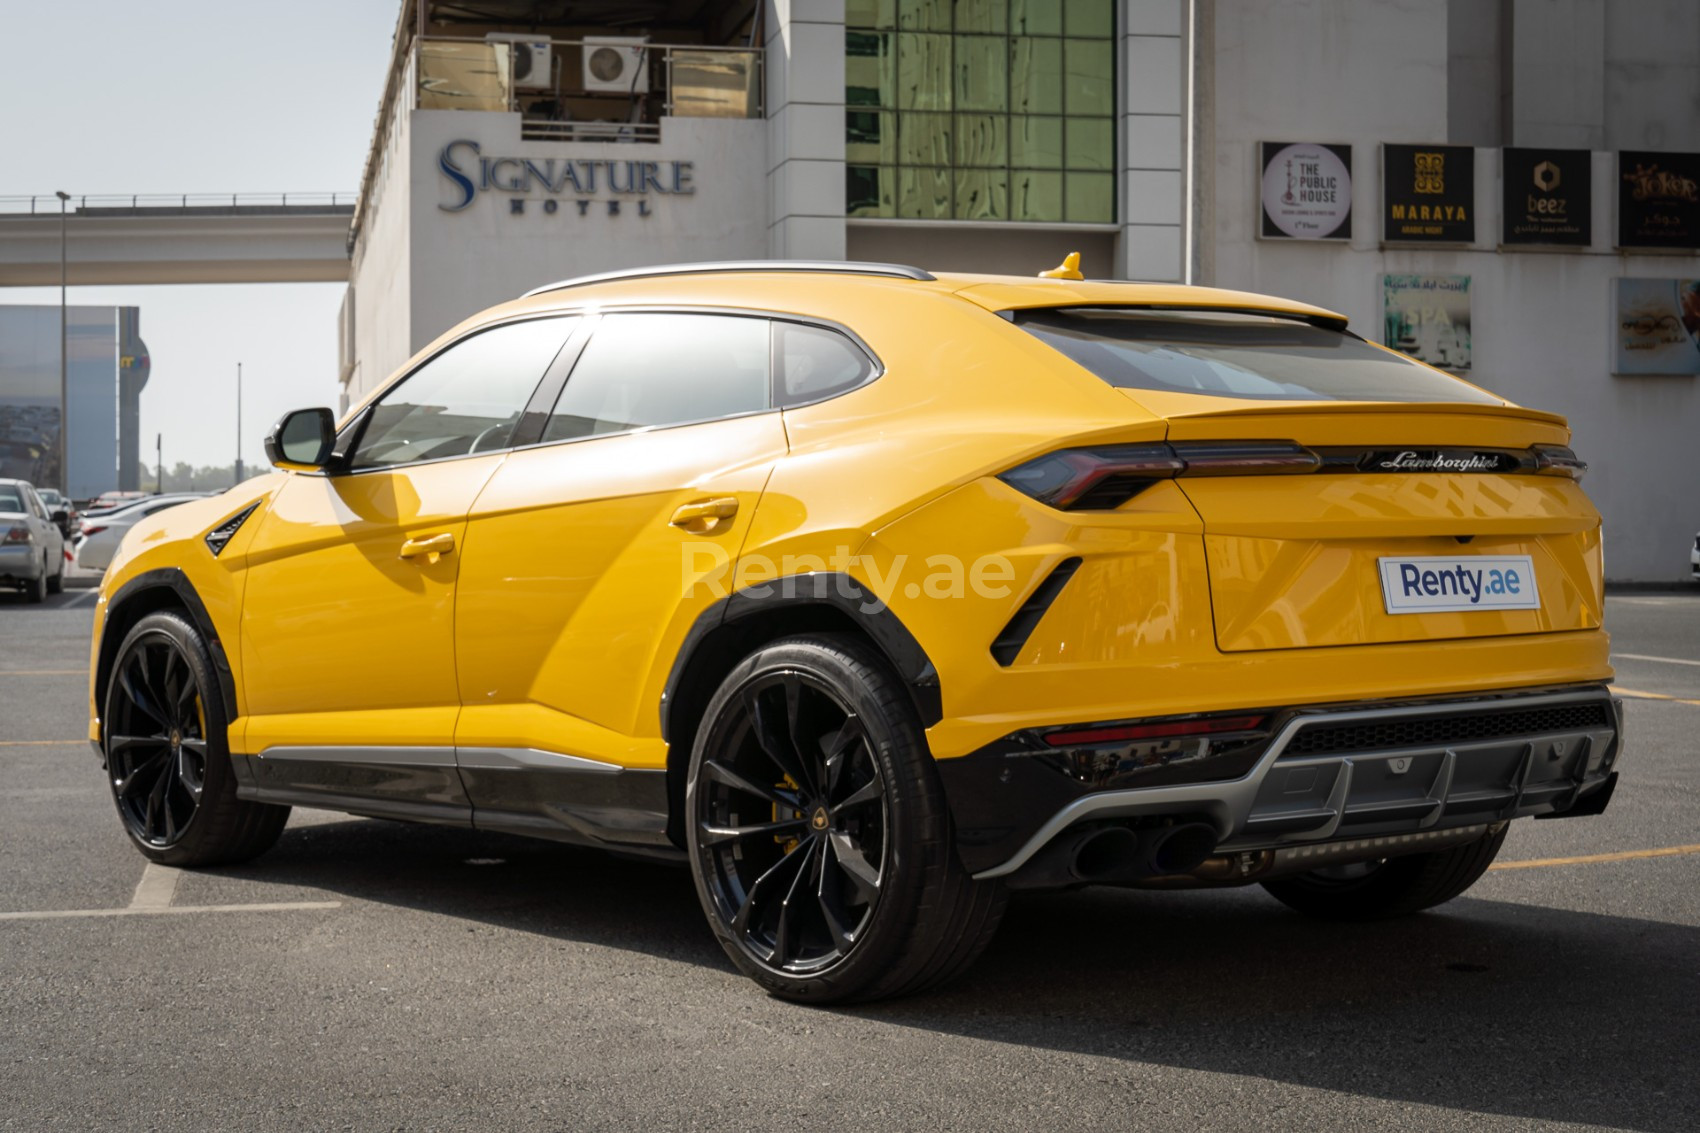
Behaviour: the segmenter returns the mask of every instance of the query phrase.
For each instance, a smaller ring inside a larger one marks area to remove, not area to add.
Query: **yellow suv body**
[[[995,925],[1006,886],[1265,883],[1289,905],[1330,916],[1386,915],[1451,897],[1423,880],[1444,859],[1473,882],[1517,815],[1598,813],[1611,792],[1621,719],[1608,693],[1598,516],[1582,493],[1565,423],[1355,338],[1332,312],[1265,296],[1187,287],[929,273],[893,265],[753,264],[656,269],[548,287],[456,326],[334,427],[326,410],[286,416],[267,443],[280,471],[137,524],[103,581],[92,656],[91,727],[131,837],[152,857],[187,864],[255,853],[277,836],[287,804],[502,830],[691,860],[708,917],[736,962],[774,992],[812,1000],[898,994],[966,966]]]

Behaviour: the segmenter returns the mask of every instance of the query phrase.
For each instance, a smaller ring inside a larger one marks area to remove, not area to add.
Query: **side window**
[[[843,335],[824,328],[776,320],[773,343],[777,404],[786,407],[824,399],[846,391],[864,382],[872,372],[873,364],[866,353]]]
[[[579,358],[545,428],[543,441],[555,441],[717,418],[769,408],[769,321],[760,317],[635,312],[605,315]]]
[[[350,465],[355,469],[389,466],[505,448],[528,400],[577,323],[576,316],[527,320],[495,327],[455,343],[425,363],[380,399],[361,437]]]
[[[26,488],[25,494],[36,517],[44,522],[48,520],[48,512],[38,494],[31,488]]]

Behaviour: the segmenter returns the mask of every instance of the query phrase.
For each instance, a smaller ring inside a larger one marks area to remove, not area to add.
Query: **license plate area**
[[[1390,615],[1481,611],[1540,610],[1540,600],[1532,555],[1461,555],[1457,556],[1387,556],[1378,559],[1385,612]]]

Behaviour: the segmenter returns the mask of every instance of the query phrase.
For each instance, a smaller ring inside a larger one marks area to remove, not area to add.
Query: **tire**
[[[283,830],[291,808],[240,800],[226,741],[228,715],[201,632],[174,612],[158,612],[142,618],[127,634],[115,654],[101,718],[108,783],[124,829],[137,849],[152,862],[185,867],[227,864],[251,859],[273,846]]]
[[[973,881],[956,856],[944,793],[918,717],[905,689],[877,650],[854,634],[822,634],[783,639],[755,651],[732,670],[708,704],[693,748],[686,786],[685,836],[697,892],[710,925],[733,964],[770,993],[793,1001],[823,1004],[897,997],[940,985],[968,968],[988,944],[1005,909],[1002,883]]]
[[[54,574],[46,580],[46,589],[49,594],[61,594],[64,589],[64,581],[65,561],[62,552],[59,557],[58,568]]]
[[[1442,904],[1464,893],[1486,872],[1504,841],[1508,824],[1476,841],[1440,851],[1388,858],[1366,871],[1317,871],[1263,882],[1265,890],[1296,911],[1318,918],[1339,921],[1374,921],[1404,916]]]
[[[46,572],[46,564],[44,559],[41,573],[34,579],[23,580],[22,587],[26,602],[30,604],[39,604],[45,601],[48,591]]]

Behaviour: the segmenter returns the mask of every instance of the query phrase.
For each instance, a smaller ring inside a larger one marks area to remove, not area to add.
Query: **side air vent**
[[[1066,559],[1055,568],[1025,601],[991,645],[990,652],[999,665],[1006,667],[1013,662],[1045,613],[1083,562],[1079,557]]]
[[[212,554],[217,557],[246,520],[257,509],[259,501],[255,501],[219,524],[205,535],[204,539]]]

